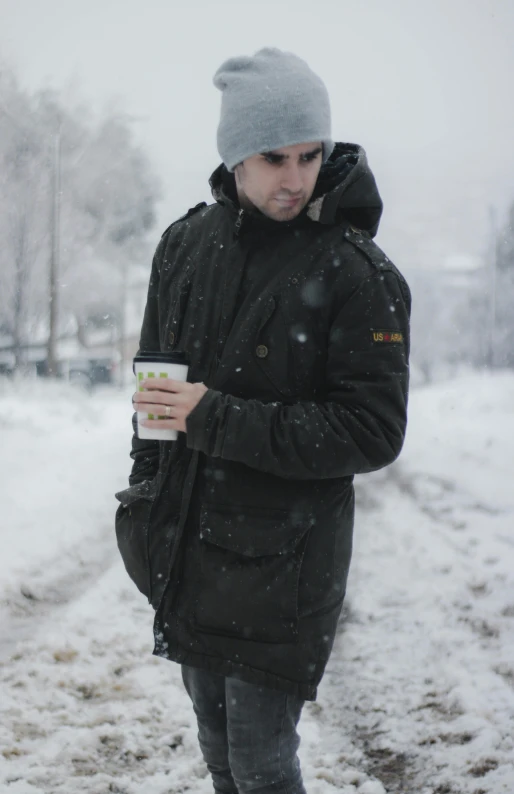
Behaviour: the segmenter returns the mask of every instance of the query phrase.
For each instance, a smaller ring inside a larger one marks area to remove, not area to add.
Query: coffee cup
[[[146,391],[140,383],[147,378],[170,378],[186,382],[190,362],[188,356],[184,353],[167,353],[151,351],[146,351],[134,356],[133,368],[136,378],[136,387],[138,391]],[[178,431],[171,429],[148,428],[139,423],[144,419],[167,419],[164,415],[149,414],[144,412],[137,412],[137,434],[140,439],[172,441],[177,439]]]

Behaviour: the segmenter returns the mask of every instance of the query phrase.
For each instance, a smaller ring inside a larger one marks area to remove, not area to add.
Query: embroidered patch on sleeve
[[[399,331],[381,330],[372,330],[372,339],[374,343],[386,343],[390,344],[394,343],[399,344],[404,344],[404,337],[403,333]]]

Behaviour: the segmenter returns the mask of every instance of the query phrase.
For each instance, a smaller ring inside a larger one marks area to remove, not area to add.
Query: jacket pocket
[[[200,567],[196,599],[195,622],[198,629],[205,632],[269,643],[295,643],[298,633],[298,586],[306,536],[311,524],[296,524],[290,512],[255,508],[206,505],[200,512]]]
[[[115,528],[118,547],[127,572],[140,591],[150,600],[151,596],[150,567],[148,549],[148,533],[150,514],[156,491],[155,480],[147,480],[116,493],[115,497],[120,503],[116,511],[115,520]]]

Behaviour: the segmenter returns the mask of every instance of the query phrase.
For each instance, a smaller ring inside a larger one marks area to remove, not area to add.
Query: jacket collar
[[[325,225],[335,225],[349,223],[366,231],[373,237],[378,230],[383,204],[373,175],[369,167],[364,149],[357,144],[337,143],[330,158],[322,167],[311,200],[307,206],[294,220],[286,222],[273,221],[257,210],[246,213],[253,226],[267,230],[296,228],[311,222],[316,222]],[[222,163],[213,173],[209,181],[214,199],[236,217],[241,209],[238,201],[234,175]]]

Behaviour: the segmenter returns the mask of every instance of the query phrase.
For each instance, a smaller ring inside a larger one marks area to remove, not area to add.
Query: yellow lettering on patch
[[[400,344],[404,342],[404,336],[402,332],[396,331],[376,330],[372,330],[372,338],[374,342],[383,343],[400,343]]]

